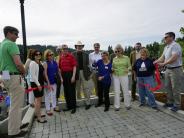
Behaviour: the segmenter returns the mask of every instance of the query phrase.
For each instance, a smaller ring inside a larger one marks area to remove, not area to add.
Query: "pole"
[[[20,0],[21,15],[22,28],[23,40],[23,53],[24,57],[23,62],[25,63],[26,62],[27,54],[27,49],[26,34],[25,21],[24,6],[24,0]]]

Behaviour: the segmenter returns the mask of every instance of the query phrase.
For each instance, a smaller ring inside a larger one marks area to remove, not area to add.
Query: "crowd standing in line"
[[[179,81],[183,73],[182,68],[182,51],[180,45],[174,41],[175,39],[175,35],[172,31],[165,34],[165,40],[166,46],[162,55],[159,59],[154,61],[149,58],[149,53],[147,49],[142,47],[140,42],[135,44],[135,50],[130,54],[130,58],[124,55],[123,47],[119,44],[115,46],[114,53],[111,57],[107,51],[100,52],[100,43],[94,43],[94,51],[88,55],[83,49],[85,45],[79,41],[74,45],[77,51],[70,53],[67,44],[63,44],[57,48],[58,55],[55,60],[53,51],[49,50],[49,49],[44,52],[44,61],[42,61],[42,53],[37,50],[29,50],[28,57],[24,67],[20,59],[20,53],[18,47],[15,42],[18,37],[18,29],[7,25],[4,29],[5,38],[0,45],[0,73],[3,77],[3,81],[11,98],[10,110],[9,111],[8,133],[9,137],[22,136],[28,132],[21,130],[28,124],[21,124],[21,109],[24,99],[24,89],[22,85],[22,77],[26,75],[28,88],[33,88],[33,92],[29,92],[29,104],[35,108],[35,115],[39,123],[46,123],[45,115],[41,113],[41,104],[43,95],[45,95],[45,100],[46,114],[50,116],[53,115],[53,111],[60,112],[60,111],[57,107],[57,102],[60,95],[60,89],[62,84],[64,88],[64,94],[66,102],[66,106],[67,108],[62,111],[71,111],[73,115],[76,111],[76,98],[81,99],[81,85],[83,90],[86,105],[84,109],[88,110],[91,106],[90,97],[92,92],[89,86],[89,80],[92,79],[94,83],[96,95],[98,98],[98,103],[94,106],[98,107],[105,103],[104,113],[105,112],[109,111],[110,104],[109,93],[110,87],[113,81],[115,95],[114,98],[114,107],[115,111],[120,111],[120,94],[123,90],[124,103],[127,110],[131,110],[131,97],[129,90],[128,72],[132,72],[132,101],[136,100],[136,87],[138,90],[140,103],[140,107],[144,106],[147,104],[154,109],[158,110],[154,95],[147,86],[154,87],[155,83],[154,78],[155,67],[154,63],[160,66],[166,66],[165,82],[168,93],[168,100],[164,107],[171,107],[171,110],[175,112],[180,108],[180,91],[179,86],[181,81]],[[147,102],[145,96],[149,97]]]

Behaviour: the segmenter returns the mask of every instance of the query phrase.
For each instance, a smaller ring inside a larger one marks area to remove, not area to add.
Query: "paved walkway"
[[[102,107],[96,108],[93,106],[90,110],[86,111],[83,107],[78,108],[76,114],[73,115],[68,112],[55,113],[53,117],[47,117],[48,123],[44,124],[40,124],[35,121],[34,123],[29,137],[32,138],[129,138],[127,137],[136,138],[145,138],[143,137],[152,138],[184,138],[184,121],[174,117],[168,114],[161,111],[157,112],[149,107],[138,107],[138,102],[134,102],[131,110],[127,111],[122,104],[122,109],[119,111],[114,111],[112,105],[109,112],[104,112]]]

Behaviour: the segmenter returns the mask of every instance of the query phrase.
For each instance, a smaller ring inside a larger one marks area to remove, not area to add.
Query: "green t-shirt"
[[[114,71],[114,73],[113,71],[114,75],[119,76],[123,76],[128,75],[128,70],[132,68],[131,67],[130,60],[128,56],[124,56],[124,55],[120,57],[115,57],[113,60],[112,67]]]
[[[0,71],[5,71],[5,70],[10,72],[11,73],[19,73],[19,72],[13,60],[13,56],[16,55],[20,54],[20,53],[19,49],[15,42],[13,42],[8,39],[4,39],[1,44],[0,47]]]

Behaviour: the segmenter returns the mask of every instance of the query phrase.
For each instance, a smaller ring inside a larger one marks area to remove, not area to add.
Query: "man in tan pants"
[[[76,45],[75,43],[75,45],[76,51],[72,53],[75,57],[77,61],[78,66],[77,64],[76,75],[76,86],[77,98],[80,99],[81,99],[81,86],[82,86],[85,99],[86,104],[86,108],[84,109],[88,110],[91,106],[90,103],[90,99],[91,91],[89,87],[89,81],[91,73],[89,66],[89,58],[88,54],[83,51],[84,44],[82,44],[79,40]]]
[[[20,54],[19,49],[15,42],[18,37],[18,29],[15,28],[10,26],[5,26],[4,31],[5,38],[2,42],[0,48],[0,74],[1,74],[6,88],[10,96],[11,100],[9,113],[8,128],[8,133],[9,137],[22,137],[28,132],[24,131],[21,131],[22,126],[21,128],[22,116],[21,107],[23,106],[24,96],[24,89],[22,85],[21,87],[22,79],[21,75],[25,75],[25,70],[23,65],[20,59]]]

